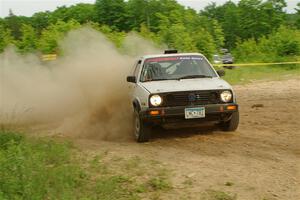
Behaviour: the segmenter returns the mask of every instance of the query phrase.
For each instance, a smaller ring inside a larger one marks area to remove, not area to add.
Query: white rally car
[[[230,85],[220,77],[226,73],[222,70],[216,71],[209,62],[202,54],[196,53],[179,53],[175,50],[166,50],[165,54],[157,55],[147,55],[140,58],[135,64],[131,75],[126,78],[129,83],[132,90],[132,103],[135,119],[135,135],[138,142],[146,142],[150,139],[152,127],[158,125],[182,124],[191,125],[197,124],[209,121],[215,122],[225,131],[235,131],[239,123],[239,112],[234,91]]]

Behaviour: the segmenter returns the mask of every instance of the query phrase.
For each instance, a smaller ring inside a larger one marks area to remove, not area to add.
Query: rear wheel
[[[138,111],[135,111],[134,117],[135,133],[135,137],[137,141],[138,142],[142,143],[144,142],[148,142],[150,138],[151,132],[151,127],[145,123],[143,121],[140,117]]]
[[[239,112],[237,111],[238,112],[234,112],[232,115],[230,120],[222,123],[221,124],[220,123],[221,127],[222,130],[227,132],[234,131],[238,128],[239,122]]]

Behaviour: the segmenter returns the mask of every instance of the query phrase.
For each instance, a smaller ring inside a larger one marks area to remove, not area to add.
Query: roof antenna
[[[178,50],[172,49],[174,50],[166,50],[165,49],[164,54],[174,54],[178,53]]]

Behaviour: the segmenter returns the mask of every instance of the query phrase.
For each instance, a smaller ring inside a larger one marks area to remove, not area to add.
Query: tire
[[[237,111],[238,112],[234,112],[232,115],[230,120],[226,122],[221,123],[221,129],[224,131],[229,132],[234,131],[238,128],[239,122],[239,112]]]
[[[139,115],[138,111],[135,110],[134,115],[134,129],[136,141],[140,143],[148,142],[150,138],[151,134],[151,127],[142,121],[142,120]]]

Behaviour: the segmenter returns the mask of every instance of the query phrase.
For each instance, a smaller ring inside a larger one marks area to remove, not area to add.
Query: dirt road
[[[238,131],[233,133],[226,133],[213,129],[202,128],[198,130],[173,130],[156,133],[152,141],[146,144],[137,144],[132,140],[121,142],[97,141],[82,139],[75,141],[84,151],[97,152],[108,151],[110,156],[130,157],[135,156],[160,162],[170,170],[172,174],[171,178],[174,188],[171,192],[166,192],[161,198],[166,199],[204,199],[203,194],[209,190],[223,191],[230,194],[235,194],[239,200],[300,200],[300,78],[291,80],[254,83],[235,87],[240,105],[241,121]],[[262,104],[257,107],[252,106],[256,104]],[[150,165],[148,170],[152,170]]]

